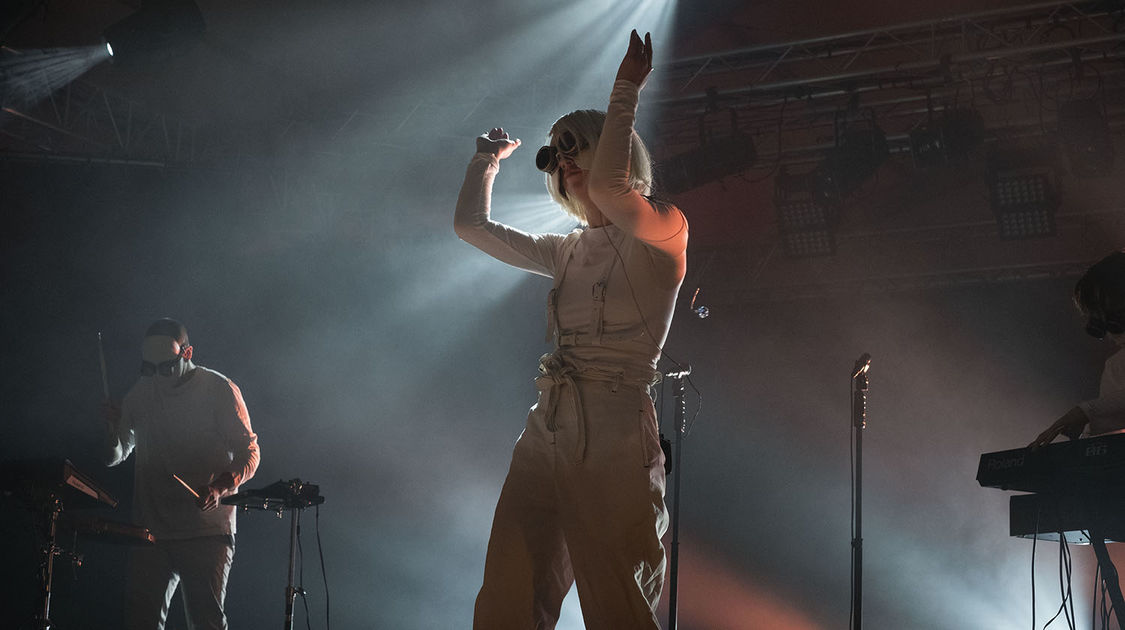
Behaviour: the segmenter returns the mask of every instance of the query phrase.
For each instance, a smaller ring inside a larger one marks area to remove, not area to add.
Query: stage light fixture
[[[967,156],[983,142],[984,134],[984,120],[978,111],[966,109],[946,109],[940,120],[931,122],[910,132],[911,155],[916,168],[928,168],[959,160]]]
[[[994,154],[989,161],[988,180],[991,206],[995,214],[1000,237],[1006,240],[1021,240],[1055,235],[1055,212],[1059,204],[1058,186],[1053,166],[1044,156],[1035,152],[1018,153]]]
[[[1108,124],[1105,116],[1103,103],[1100,99],[1092,98],[1060,103],[1058,110],[1058,135],[1068,159],[1071,173],[1078,177],[1098,177],[1111,174],[1114,162],[1115,154]]]
[[[836,251],[835,231],[839,218],[839,200],[823,188],[822,174],[819,168],[808,172],[795,174],[784,168],[775,180],[774,204],[784,251],[791,257],[809,257],[831,255]]]
[[[737,112],[732,109],[725,112],[714,112],[702,115],[698,120],[699,132],[699,147],[671,157],[659,164],[661,188],[665,193],[677,194],[740,172],[753,164],[756,158],[756,149],[752,138],[738,128]],[[711,115],[730,115],[730,131],[717,131],[708,123]]]
[[[828,230],[814,230],[816,231],[787,233],[782,235],[783,241],[783,248],[787,255],[794,258],[806,258],[833,255],[836,249],[834,233]]]
[[[136,12],[105,29],[103,36],[107,51],[116,65],[133,65],[145,62],[156,62],[184,52],[202,39],[206,27],[201,13],[194,0],[149,0]]]
[[[821,190],[826,194],[832,194],[839,198],[845,197],[860,187],[889,157],[889,149],[885,134],[872,119],[854,122],[844,127],[838,126],[836,136],[836,146],[829,150],[824,160],[817,169]]]

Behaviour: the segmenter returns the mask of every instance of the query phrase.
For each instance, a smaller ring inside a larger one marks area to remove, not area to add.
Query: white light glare
[[[107,41],[106,43],[105,41],[105,47],[108,54],[111,58],[114,54],[114,52],[111,44]]]

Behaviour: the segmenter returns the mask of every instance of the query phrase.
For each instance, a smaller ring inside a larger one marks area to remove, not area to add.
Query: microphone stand
[[[672,531],[669,570],[669,618],[667,630],[676,630],[677,624],[678,594],[678,568],[679,520],[682,470],[681,465],[682,443],[686,433],[686,408],[684,378],[691,374],[691,366],[687,365],[680,370],[667,373],[665,377],[674,379],[674,419],[677,435],[674,445],[673,464],[674,479],[673,484]]]
[[[852,553],[852,607],[851,630],[862,630],[862,569],[863,549],[862,526],[862,457],[863,433],[866,426],[866,401],[869,384],[867,374],[870,363],[870,355],[864,355],[857,363],[852,375],[853,396],[852,405],[852,428],[854,432],[855,453],[854,468],[853,524]]]

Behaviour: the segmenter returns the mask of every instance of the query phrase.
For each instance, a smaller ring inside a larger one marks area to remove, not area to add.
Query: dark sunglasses
[[[536,154],[536,166],[538,170],[552,174],[559,168],[560,156],[573,160],[581,150],[586,149],[587,143],[580,143],[576,137],[569,131],[563,131],[551,144],[541,147]]]
[[[158,373],[162,376],[171,376],[173,373],[178,363],[182,360],[183,356],[182,354],[173,359],[156,364],[146,361],[142,361],[140,373],[144,376],[152,376]]]

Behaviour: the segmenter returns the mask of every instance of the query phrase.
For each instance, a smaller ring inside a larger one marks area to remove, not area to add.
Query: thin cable
[[[1060,594],[1062,598],[1059,609],[1044,626],[1044,630],[1050,626],[1060,615],[1064,615],[1069,630],[1075,630],[1072,608],[1073,604],[1070,589],[1070,556],[1069,549],[1064,532],[1059,531],[1059,566],[1058,564]],[[1068,610],[1068,600],[1072,606]]]
[[[1065,537],[1064,533],[1060,531],[1058,551],[1058,567],[1057,565],[1059,591],[1061,600],[1059,609],[1056,613],[1055,618],[1066,612],[1067,594],[1065,588],[1064,568],[1065,564]],[[1047,625],[1049,627],[1050,621]]]
[[[330,607],[329,592],[326,574],[323,551],[319,527],[319,503],[315,509],[315,526],[318,549],[322,571],[322,577],[324,585],[324,592],[326,604],[326,630],[330,630]]]
[[[677,368],[683,369],[683,365],[666,353],[661,343],[657,341],[650,328],[639,302],[627,271],[627,266],[619,250],[613,240],[608,231],[603,231],[607,240],[611,246],[619,263],[629,289],[632,300],[642,323],[645,332],[652,344],[658,351],[659,355],[669,360],[676,365]],[[686,229],[686,217],[684,217],[684,229]]]
[[[656,391],[656,400],[654,400],[654,405],[657,411],[658,436],[661,442],[661,449],[663,453],[664,447],[663,442],[667,439],[664,433],[663,420],[666,416],[664,407],[665,405],[665,381],[662,377],[659,387]],[[670,470],[669,456],[666,454],[665,468],[666,472]],[[671,433],[677,429],[673,426]]]
[[[1076,630],[1076,616],[1074,612],[1074,600],[1072,588],[1072,557],[1068,542],[1063,535],[1059,535],[1062,541],[1061,545],[1065,559],[1065,594],[1064,603],[1068,603],[1067,607],[1064,611],[1070,630]]]
[[[1071,630],[1076,630],[1077,618],[1074,607],[1075,599],[1073,589],[1073,560],[1072,553],[1069,547],[1069,541],[1067,547],[1067,565],[1066,569],[1067,577],[1067,592],[1069,604],[1069,618]]]
[[[1091,619],[1091,628],[1096,630],[1097,626],[1098,601],[1099,587],[1099,583],[1100,563],[1096,563],[1093,584],[1093,597]]]
[[[632,283],[627,271],[627,266],[619,250],[607,231],[605,231],[606,238],[614,251],[629,289],[632,300],[640,318],[646,334],[651,342],[658,351],[660,355],[675,364],[678,369],[684,369],[684,365],[667,353],[652,333],[635,293]],[[685,379],[697,396],[697,406],[690,421],[686,422],[682,437],[686,437],[690,434],[695,422],[701,411],[703,396],[692,380],[690,373]],[[686,216],[684,218],[686,230]]]
[[[1037,542],[1039,538],[1041,509],[1041,501],[1036,501],[1036,524],[1033,539],[1031,566],[1031,589],[1032,611],[1032,630],[1037,630],[1036,625],[1036,599],[1035,576],[1035,566]]]
[[[298,534],[297,538],[298,552],[298,577],[299,583],[297,587],[297,593],[301,595],[302,601],[306,616],[306,626],[307,630],[311,630],[311,624],[306,591],[303,587],[303,569],[304,565],[303,558],[303,548],[301,540],[301,529],[298,524]]]

